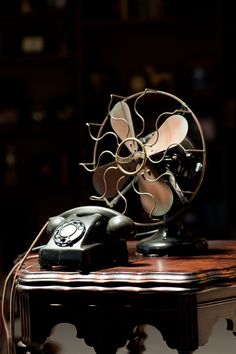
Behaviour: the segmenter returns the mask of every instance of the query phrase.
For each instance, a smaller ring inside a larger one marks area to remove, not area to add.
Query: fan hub
[[[134,137],[130,137],[125,139],[118,145],[118,147],[115,156],[116,162],[121,171],[126,175],[135,175],[140,172],[143,168],[146,162],[147,157],[144,145],[141,141]]]

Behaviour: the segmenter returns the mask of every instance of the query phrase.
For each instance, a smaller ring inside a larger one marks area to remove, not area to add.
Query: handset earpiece
[[[136,227],[134,221],[130,218],[122,214],[120,214],[109,219],[107,226],[107,234],[113,238],[116,239],[122,239],[129,240],[133,238],[136,234]]]
[[[53,233],[58,226],[65,222],[65,218],[59,215],[57,216],[51,217],[49,220],[49,222],[47,228],[47,234],[50,236],[52,236]]]

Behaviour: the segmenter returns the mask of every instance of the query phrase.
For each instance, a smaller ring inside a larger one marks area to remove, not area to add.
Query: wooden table
[[[227,320],[229,330],[234,332],[236,320],[236,241],[209,241],[209,249],[208,254],[204,255],[184,257],[144,257],[135,255],[135,245],[133,241],[128,243],[130,255],[129,265],[100,270],[85,274],[58,269],[52,271],[40,270],[37,256],[27,260],[19,275],[16,288],[19,299],[19,307],[22,326],[22,340],[28,350],[32,353],[41,352],[44,343],[55,325],[60,322],[68,322],[74,324],[78,331],[78,337],[83,338],[88,345],[94,347],[96,353],[103,354],[113,354],[130,340],[128,347],[131,353],[141,353],[143,349],[143,341],[145,337],[141,329],[143,324],[150,324],[158,329],[169,347],[175,349],[182,354],[193,353],[198,347],[207,343],[213,326],[218,320],[223,318]]]

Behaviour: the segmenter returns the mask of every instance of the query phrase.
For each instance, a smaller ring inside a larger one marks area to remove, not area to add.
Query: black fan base
[[[151,236],[143,239],[138,242],[137,247],[137,253],[146,256],[162,256],[166,255],[173,256],[184,256],[202,254],[206,253],[208,249],[208,244],[205,238],[194,235],[184,228],[182,224],[174,227],[163,226]]]

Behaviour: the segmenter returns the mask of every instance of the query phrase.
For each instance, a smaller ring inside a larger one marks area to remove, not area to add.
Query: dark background
[[[0,185],[1,207],[0,253],[1,267],[4,272],[9,269],[15,257],[26,250],[48,218],[65,210],[90,203],[91,185],[91,175],[80,168],[79,163],[90,160],[93,148],[85,126],[85,122],[102,122],[105,117],[111,93],[128,95],[146,87],[168,91],[180,97],[189,105],[202,124],[207,144],[207,170],[202,186],[189,212],[188,220],[192,227],[209,239],[218,238],[232,239],[236,236],[235,203],[235,130],[236,89],[235,40],[236,28],[233,3],[219,0],[200,0],[196,1],[178,0],[111,0],[107,1],[71,0],[6,0],[0,2]]]

